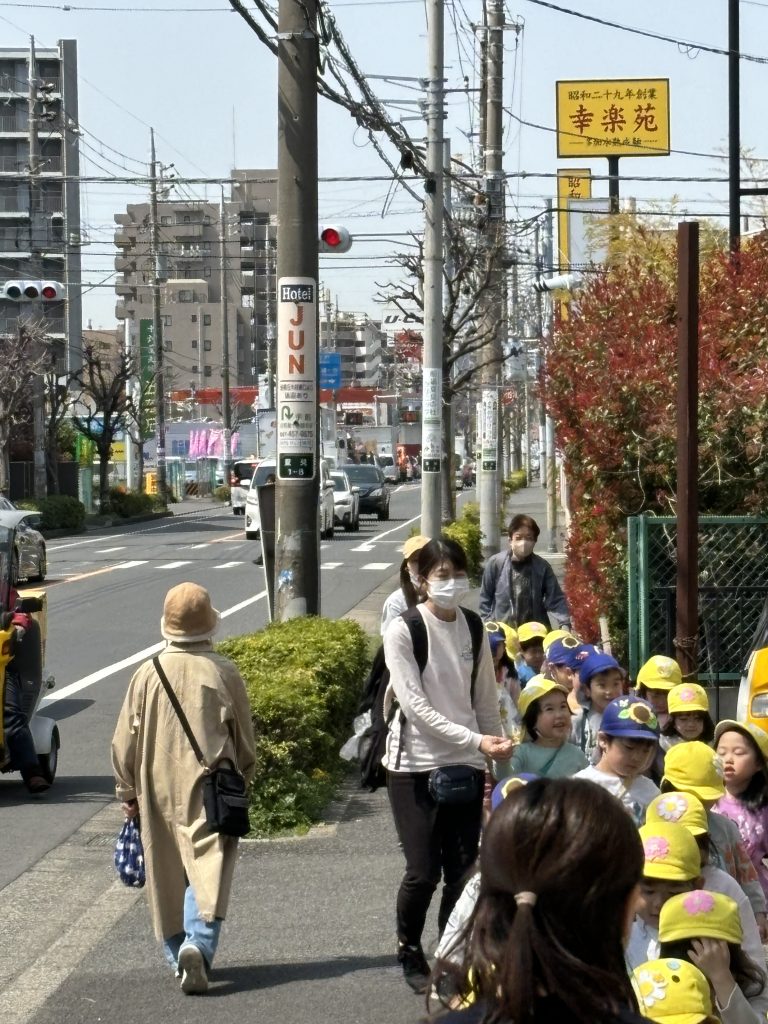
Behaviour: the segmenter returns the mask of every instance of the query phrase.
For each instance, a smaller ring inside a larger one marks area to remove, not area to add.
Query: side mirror
[[[351,491],[352,494],[359,494],[361,489],[357,486],[352,486]]]

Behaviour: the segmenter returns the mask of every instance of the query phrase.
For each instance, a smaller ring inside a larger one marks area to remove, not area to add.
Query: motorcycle
[[[40,774],[50,785],[56,776],[60,738],[57,722],[38,713],[43,696],[56,685],[52,677],[44,678],[44,667],[46,632],[46,591],[39,589],[29,589],[20,593],[16,590],[18,563],[15,557],[15,530],[0,526],[0,709],[5,707],[7,675],[10,670],[18,675],[21,683],[22,707],[28,723],[39,762]],[[0,713],[0,772],[7,773],[17,771],[5,741],[3,714]],[[13,620],[20,612],[29,617],[28,625],[21,630]]]

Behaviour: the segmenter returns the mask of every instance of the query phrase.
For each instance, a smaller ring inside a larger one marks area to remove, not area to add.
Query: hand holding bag
[[[159,658],[155,656],[153,664],[190,743],[197,759],[204,771],[203,790],[203,802],[209,831],[239,838],[245,836],[250,830],[247,789],[243,775],[233,766],[227,767],[220,765],[213,767],[208,765],[189,725],[188,721],[160,663]]]
[[[120,879],[126,886],[140,888],[144,886],[146,881],[143,846],[141,839],[138,818],[128,818],[125,821],[118,836],[114,853],[114,864]]]

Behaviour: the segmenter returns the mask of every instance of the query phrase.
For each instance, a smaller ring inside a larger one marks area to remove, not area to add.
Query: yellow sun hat
[[[706,890],[695,890],[670,897],[662,906],[659,921],[659,942],[669,942],[697,938],[712,938],[742,946],[743,932],[738,904],[730,896]]]
[[[522,644],[538,638],[543,641],[549,631],[545,625],[539,622],[532,621],[521,624],[518,628],[518,641]]]
[[[503,632],[505,637],[505,648],[507,653],[511,658],[515,658],[519,652],[518,634],[516,629],[504,622],[500,621],[490,621],[485,623],[485,628],[488,633]]]
[[[732,720],[722,720],[717,725],[715,731],[715,744],[717,744],[724,733],[730,731],[740,732],[750,737],[756,744],[763,758],[768,762],[768,734],[764,730],[752,723],[743,723]]]
[[[666,753],[664,761],[664,774],[661,782],[667,782],[677,791],[694,794],[700,801],[716,801],[725,794],[722,761],[708,745],[700,741],[692,741],[677,744]]]
[[[539,674],[531,678],[522,691],[517,703],[520,716],[523,717],[533,702],[542,698],[551,692],[557,690],[567,697],[568,693],[567,688]]]
[[[684,682],[673,687],[668,693],[668,713],[685,713],[696,712],[709,713],[709,704],[706,690],[698,684],[690,682]]]
[[[686,793],[668,792],[656,797],[648,806],[646,813],[646,824],[670,823],[682,825],[694,836],[708,834],[709,828],[706,811],[702,803],[694,795]]]
[[[632,974],[631,979],[642,1015],[658,1024],[701,1024],[719,1021],[713,1011],[709,982],[701,971],[690,963],[674,958],[665,958],[641,964]]]
[[[552,643],[553,643],[557,640],[562,640],[566,638],[571,638],[576,639],[571,632],[563,629],[555,629],[548,632],[544,638],[543,644],[545,655]]]
[[[682,683],[682,675],[680,667],[674,659],[661,655],[654,655],[639,670],[637,676],[637,684],[646,686],[647,688],[661,690],[670,690],[675,686]]]
[[[699,877],[701,870],[701,858],[698,845],[688,829],[682,825],[673,823],[661,822],[642,826],[639,830],[645,856],[643,874],[645,878],[673,881],[690,881]]]
[[[408,538],[404,543],[402,549],[404,560],[408,561],[425,546],[431,539],[424,535],[415,535]]]

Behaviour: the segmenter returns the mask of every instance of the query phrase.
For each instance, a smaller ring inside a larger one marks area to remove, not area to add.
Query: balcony
[[[15,191],[11,194],[5,193],[0,193],[0,215],[4,214],[14,217],[18,217],[29,218],[28,197],[21,198]]]
[[[116,319],[121,320],[127,319],[130,315],[125,304],[120,302],[115,305],[115,315]]]
[[[134,222],[131,217],[129,213],[115,213],[114,216],[114,220],[116,224],[123,226],[130,226],[134,224]]]
[[[63,168],[63,161],[61,155],[43,155],[40,159],[40,170],[41,174],[55,173],[60,174]]]
[[[124,255],[118,255],[115,259],[114,265],[116,271],[121,272],[131,271],[135,272],[137,268],[136,260]]]
[[[61,335],[65,334],[65,320],[63,317],[59,318],[54,317],[44,318],[42,326],[46,334],[54,335],[61,334]]]
[[[135,245],[136,241],[136,238],[123,231],[118,230],[115,234],[114,239],[114,244],[119,248],[128,248]]]
[[[164,228],[168,233],[172,233],[175,238],[180,239],[195,238],[200,240],[203,236],[204,225],[201,221],[197,223],[178,223]]]
[[[64,206],[63,196],[55,194],[46,194],[48,195],[43,195],[41,204],[44,212],[55,214],[63,214]]]
[[[27,133],[27,125],[15,114],[2,114],[0,117],[0,133]]]
[[[117,295],[129,298],[135,297],[136,293],[136,286],[126,281],[124,277],[116,278],[115,285],[115,291]]]
[[[17,175],[26,175],[28,164],[27,158],[23,156],[2,155],[0,158],[0,173],[11,173]]]

